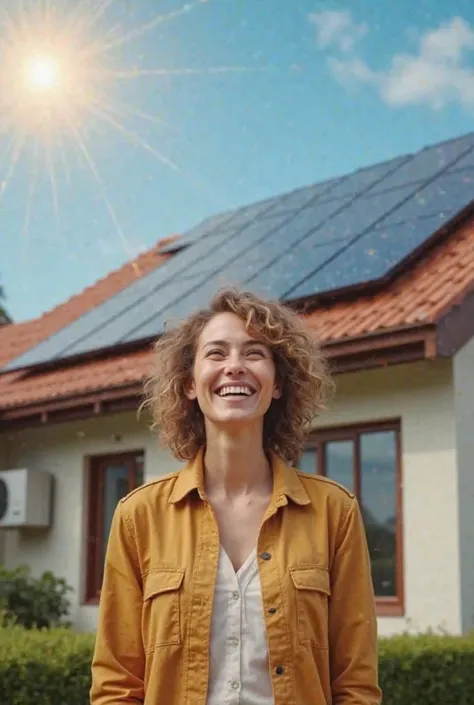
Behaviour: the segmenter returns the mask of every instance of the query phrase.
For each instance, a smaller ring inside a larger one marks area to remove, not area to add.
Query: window
[[[399,423],[387,423],[364,427],[322,430],[315,433],[298,463],[301,470],[327,476],[351,490],[358,498],[364,521],[370,554],[374,587],[380,615],[403,615],[402,536],[400,438]]]
[[[143,452],[134,452],[124,454],[90,457],[89,462],[89,485],[87,550],[86,601],[94,601],[98,599],[102,583],[105,552],[113,514],[119,500],[135,488],[143,484],[144,479],[143,468]]]

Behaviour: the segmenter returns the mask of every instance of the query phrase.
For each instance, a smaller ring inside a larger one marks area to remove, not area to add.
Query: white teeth
[[[253,390],[246,386],[227,386],[222,388],[218,391],[218,395],[222,397],[230,395],[241,395],[250,396],[253,394]]]

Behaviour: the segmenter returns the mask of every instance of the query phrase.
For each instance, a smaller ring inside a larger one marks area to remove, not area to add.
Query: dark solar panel
[[[474,168],[461,171],[441,174],[436,180],[423,187],[416,190],[411,197],[401,206],[383,218],[382,225],[403,222],[407,220],[439,214],[443,215],[445,221],[450,219],[459,212],[474,199]]]
[[[224,225],[232,218],[233,212],[229,212],[227,213],[218,215],[213,217],[207,218],[187,232],[184,236],[162,248],[160,251],[165,253],[174,251],[178,248],[181,248],[192,244],[199,239],[215,232],[218,227]]]
[[[218,287],[227,284],[245,285],[255,291],[282,299],[294,299],[374,281],[385,276],[440,228],[473,201],[474,195],[474,134],[426,149],[414,156],[405,157],[364,169],[348,176],[317,184],[207,219],[184,235],[179,246],[188,245],[164,264],[8,365],[6,369],[28,366],[158,335],[167,320],[179,318],[207,303]],[[169,251],[175,250],[177,245],[169,245]]]
[[[335,179],[333,180],[298,189],[280,197],[273,207],[268,210],[267,214],[271,216],[289,211],[297,211],[316,199],[321,199],[331,192],[331,189],[339,183],[342,179]]]
[[[448,171],[450,172],[456,170],[464,169],[469,168],[474,168],[474,147],[465,155],[459,160],[451,166],[449,167]]]
[[[428,148],[420,152],[407,161],[391,175],[388,176],[379,183],[373,186],[371,190],[376,192],[394,188],[410,183],[427,181],[432,178],[459,159],[474,143],[474,134],[456,140]]]
[[[372,230],[342,251],[327,265],[300,284],[286,292],[284,299],[293,300],[335,290],[371,282],[385,276],[397,265],[440,228],[440,216],[429,217]]]
[[[407,161],[408,157],[401,157],[390,161],[370,167],[362,169],[341,180],[338,184],[327,193],[322,196],[322,200],[337,198],[345,198],[359,194],[378,182],[386,176],[390,174]]]

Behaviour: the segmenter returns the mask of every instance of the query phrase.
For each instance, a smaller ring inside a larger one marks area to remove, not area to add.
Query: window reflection
[[[396,438],[393,430],[360,435],[361,494],[360,499],[370,552],[374,586],[377,596],[396,596],[396,519],[397,507],[396,484],[397,475],[396,458]]]
[[[109,465],[104,468],[104,484],[103,505],[102,528],[102,563],[105,559],[105,552],[113,516],[115,510],[118,503],[133,488],[130,487],[129,468],[128,464],[122,465]]]
[[[356,494],[360,505],[365,527],[371,561],[374,588],[376,596],[384,598],[397,598],[397,582],[398,572],[397,558],[400,548],[397,544],[398,490],[398,456],[397,433],[396,429],[364,430],[355,428],[347,431],[347,437],[331,437],[331,431],[320,431],[313,440],[314,446],[307,448],[300,459],[298,467],[306,472],[323,474]]]
[[[298,468],[303,472],[311,474],[317,474],[317,448],[307,448],[301,456],[298,464]]]
[[[325,444],[325,466],[326,476],[344,486],[352,492],[355,492],[354,453],[354,445],[352,440],[342,440],[340,441],[330,441]]]
[[[119,455],[93,457],[90,461],[89,484],[88,533],[86,588],[86,600],[95,600],[99,595],[102,582],[105,553],[114,512],[119,501],[132,490],[144,483],[144,457],[142,453],[124,453]]]

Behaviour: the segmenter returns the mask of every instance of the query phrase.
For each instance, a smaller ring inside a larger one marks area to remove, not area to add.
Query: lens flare
[[[46,92],[54,89],[58,89],[60,85],[61,71],[60,61],[54,56],[42,55],[28,58],[25,62],[23,71],[26,87],[36,91]]]
[[[0,165],[0,201],[4,196],[19,164],[26,158],[31,179],[49,174],[54,210],[59,224],[59,202],[58,185],[71,184],[74,169],[70,163],[71,153],[76,161],[87,168],[128,257],[132,254],[102,178],[90,133],[96,128],[111,131],[185,177],[189,178],[171,158],[165,154],[154,139],[152,144],[144,138],[140,125],[160,124],[159,116],[149,114],[140,106],[120,99],[121,89],[131,81],[157,82],[161,77],[186,80],[198,73],[210,75],[261,70],[241,66],[165,68],[147,65],[147,56],[140,56],[140,61],[131,66],[125,58],[124,47],[168,22],[173,21],[207,4],[211,0],[193,0],[165,14],[156,14],[139,26],[131,26],[129,14],[126,22],[119,24],[108,13],[116,8],[113,0],[74,0],[58,2],[54,0],[1,0],[0,7],[0,137],[4,142],[5,157]],[[35,186],[31,182],[25,191],[27,201],[25,222],[29,223]],[[144,95],[155,89],[148,84]]]

